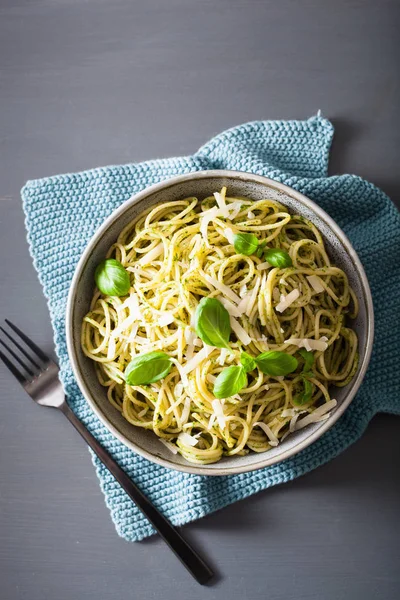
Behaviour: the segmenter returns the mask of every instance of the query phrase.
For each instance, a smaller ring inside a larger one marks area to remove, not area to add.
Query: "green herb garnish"
[[[312,383],[304,376],[302,376],[303,390],[298,394],[293,397],[293,404],[299,406],[303,405],[309,402],[312,396],[313,388]]]
[[[261,259],[263,255],[264,249],[266,245],[266,242],[264,241],[259,244],[255,253],[256,257],[257,257]]]
[[[166,353],[158,351],[148,353],[136,356],[127,366],[125,370],[125,380],[127,384],[132,386],[141,385],[146,385],[157,381],[167,376],[171,368],[172,362],[171,358]]]
[[[252,255],[257,250],[258,246],[258,239],[254,234],[250,233],[239,233],[233,235],[233,244],[235,249],[238,254],[242,254],[248,256]]]
[[[259,369],[265,374],[273,376],[284,376],[291,373],[296,370],[298,363],[297,359],[293,356],[281,351],[269,351],[259,355],[259,356],[254,359]]]
[[[96,269],[94,275],[96,284],[101,293],[107,296],[123,296],[128,294],[130,287],[130,281],[129,274],[118,260],[114,259],[106,259],[99,264]]]
[[[312,374],[311,371],[314,361],[314,355],[313,353],[302,348],[298,352],[300,355],[304,360],[303,373]]]
[[[264,257],[266,261],[274,267],[283,268],[289,267],[293,266],[292,260],[288,253],[284,250],[279,248],[270,248],[265,251]]]
[[[250,372],[254,370],[257,366],[256,361],[254,358],[247,353],[246,352],[242,352],[240,359],[241,364],[245,370],[246,372]]]
[[[194,327],[198,336],[205,344],[216,347],[223,348],[228,348],[228,344],[231,331],[230,320],[229,314],[221,302],[214,298],[203,298],[197,306],[194,317]]]
[[[296,358],[284,352],[278,351],[269,351],[254,358],[246,352],[242,352],[240,358],[241,365],[227,367],[218,375],[214,384],[213,392],[216,398],[223,399],[235,395],[243,388],[247,386],[248,380],[246,375],[257,367],[264,373],[273,376],[281,376],[286,375],[296,370],[298,363]]]
[[[217,377],[214,384],[213,393],[216,398],[221,399],[235,395],[243,388],[247,386],[247,376],[245,368],[242,366],[230,366],[221,371],[221,372]]]
[[[313,372],[311,371],[315,358],[313,353],[304,349],[300,349],[299,352],[304,361],[301,377],[303,385],[303,389],[300,393],[296,394],[293,398],[293,404],[300,406],[309,402],[312,396],[313,390],[313,386],[308,378],[313,376]]]

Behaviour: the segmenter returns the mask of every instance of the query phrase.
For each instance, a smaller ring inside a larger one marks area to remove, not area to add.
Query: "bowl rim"
[[[145,188],[125,201],[111,213],[90,239],[76,267],[70,286],[66,309],[66,337],[68,353],[74,376],[85,399],[102,424],[121,442],[131,450],[154,463],[173,470],[200,475],[222,476],[250,472],[279,463],[297,454],[312,444],[331,428],[343,414],[354,398],[366,373],[372,352],[374,333],[374,313],[372,297],[367,277],[360,259],[346,235],[331,217],[311,199],[291,187],[261,175],[235,170],[207,170],[193,172],[173,177]],[[365,353],[356,376],[352,383],[352,388],[331,416],[307,437],[278,456],[268,458],[268,452],[258,454],[260,459],[252,464],[239,466],[234,465],[211,469],[207,465],[179,464],[151,453],[140,447],[123,435],[105,416],[91,397],[90,389],[81,374],[73,341],[73,318],[78,282],[92,251],[105,231],[129,208],[145,199],[149,195],[180,183],[192,180],[209,178],[213,177],[255,182],[273,188],[290,196],[302,203],[326,223],[343,245],[354,264],[360,278],[367,312],[366,325],[367,329],[366,336]]]

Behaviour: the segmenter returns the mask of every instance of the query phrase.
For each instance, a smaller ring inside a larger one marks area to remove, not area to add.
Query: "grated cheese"
[[[231,316],[230,321],[232,329],[236,335],[239,340],[246,346],[250,344],[252,340],[251,339],[251,338],[240,324],[235,318]]]
[[[187,362],[193,358],[194,354],[194,346],[193,344],[189,344],[186,348],[184,356],[185,356]]]
[[[128,338],[128,341],[129,343],[134,341],[139,327],[139,323],[137,322],[133,324],[131,328],[131,332]]]
[[[265,280],[265,273],[264,275],[263,273],[262,278],[258,278],[252,291],[251,290],[250,298],[247,304],[246,310],[246,314],[249,318],[255,304],[257,300],[258,291],[262,281],[264,284]]]
[[[241,303],[239,303],[239,306],[235,306],[232,302],[227,299],[223,297],[220,297],[219,300],[227,310],[231,316],[238,317],[239,317],[244,313],[240,312],[239,307]]]
[[[219,399],[215,399],[211,402],[214,412],[215,416],[217,420],[218,424],[221,429],[225,429],[226,421],[223,409],[223,405]]]
[[[289,431],[290,433],[294,432],[296,425],[296,423],[300,415],[302,413],[306,412],[308,411],[301,411],[301,413],[299,412],[296,412],[292,417],[290,421],[289,427]]]
[[[269,440],[269,444],[272,446],[278,446],[279,442],[278,438],[277,438],[268,425],[263,422],[258,422],[253,423],[253,429],[255,426],[259,426],[264,432],[267,436]]]
[[[230,288],[213,277],[205,273],[205,277],[206,281],[221,292],[228,298],[237,304],[241,303],[240,302],[240,297],[235,294]]]
[[[107,352],[107,358],[108,360],[112,360],[114,357],[116,349],[116,339],[114,335],[112,333],[111,336],[110,335],[109,340]]]
[[[128,338],[128,342],[132,342],[136,335],[139,326],[140,325],[134,322],[142,318],[136,294],[132,294],[121,306],[120,308],[128,308],[130,313],[128,317],[126,317],[112,333],[109,339],[109,343],[107,353],[108,360],[111,360],[114,356],[116,348],[116,339],[124,333],[128,329],[132,326],[132,330]]]
[[[186,375],[193,370],[212,352],[214,348],[210,346],[205,345],[195,356],[184,365],[181,369],[182,374]]]
[[[308,351],[325,351],[328,346],[328,339],[326,336],[322,336],[319,340],[317,340],[310,338],[290,338],[284,342],[297,346],[300,348],[304,347]]]
[[[198,439],[195,437],[185,432],[181,432],[178,436],[177,440],[181,442],[183,444],[187,446],[194,446],[198,443]]]
[[[246,296],[247,292],[247,285],[245,284],[240,287],[239,295],[242,299],[243,298]]]
[[[136,314],[131,314],[130,316],[125,319],[122,322],[112,333],[112,337],[116,337],[115,338],[119,336],[135,322],[138,318]]]
[[[113,332],[113,334],[115,337],[119,336],[135,322],[135,321],[144,319],[139,307],[139,302],[136,294],[133,293],[120,305],[119,310],[127,308],[129,311],[129,316],[125,318]]]
[[[228,350],[224,348],[222,350],[221,348],[220,355],[218,361],[219,365],[222,366],[224,365],[228,354]]]
[[[164,313],[166,314],[161,315],[158,320],[157,323],[160,327],[166,326],[174,322],[174,318],[172,314],[168,313]]]
[[[224,233],[225,238],[227,239],[229,243],[233,245],[234,241],[234,234],[231,228],[225,228],[223,233]]]
[[[183,386],[181,382],[178,382],[175,386],[174,391],[174,395],[179,398],[183,393]]]
[[[282,419],[283,418],[288,417],[293,417],[296,413],[297,412],[296,409],[292,408],[290,409],[284,409],[281,414]]]
[[[329,418],[330,414],[326,414],[337,405],[337,400],[333,399],[320,407],[316,409],[311,413],[297,422],[295,426],[296,431],[307,426],[307,425],[325,420]]]
[[[184,332],[184,334],[185,340],[188,345],[193,344],[194,340],[196,336],[195,333],[190,326],[186,326]]]
[[[185,350],[185,357],[187,361],[191,359],[193,357],[194,353],[194,340],[196,339],[196,335],[192,328],[190,326],[186,326],[184,331],[184,335],[187,346]]]
[[[257,270],[261,271],[269,269],[271,267],[270,263],[266,262],[264,262],[257,265]]]
[[[304,342],[304,346],[307,351],[311,351],[312,349],[311,345],[308,339],[305,339]]]
[[[163,243],[159,243],[157,246],[148,252],[141,258],[137,261],[140,266],[144,266],[151,263],[152,262],[161,255],[164,251],[164,247]]]
[[[260,342],[266,345],[267,351],[269,348],[267,336],[263,335],[259,338],[255,338],[255,339],[256,342]]]
[[[255,214],[251,211],[250,210],[247,214],[248,219],[255,219]]]
[[[281,294],[280,302],[275,306],[276,310],[281,313],[285,311],[288,307],[290,307],[293,302],[295,302],[300,295],[300,293],[298,289],[293,289],[286,297],[282,295]]]
[[[239,202],[233,202],[228,206],[229,210],[229,214],[228,218],[229,220],[233,220],[238,215],[241,210],[241,203]]]
[[[119,310],[127,308],[129,309],[129,314],[131,315],[136,314],[138,318],[142,318],[141,311],[140,313],[139,306],[139,301],[136,293],[131,293],[129,297],[123,302],[117,310]]]
[[[316,275],[312,275],[306,277],[312,287],[316,293],[320,293],[324,291],[324,286],[323,286],[320,278]]]
[[[208,236],[208,226],[211,221],[213,221],[220,211],[218,207],[214,207],[209,210],[205,212],[201,220],[200,231],[207,247],[210,247]]]
[[[241,301],[240,301],[238,306],[237,309],[239,313],[238,317],[239,316],[240,316],[246,312],[247,306],[249,302],[251,299],[251,294],[247,294],[246,296],[242,297]]]
[[[190,412],[191,400],[189,397],[186,397],[184,404],[184,406],[180,420],[180,422],[181,426],[187,423],[189,416]]]
[[[175,445],[168,441],[161,438],[158,438],[159,440],[168,450],[174,454],[176,454],[178,453],[178,449]]]
[[[225,187],[223,188],[222,188],[221,192],[216,192],[213,194],[220,210],[221,217],[222,216],[226,218],[229,218],[229,207],[227,206],[225,201],[226,187]]]
[[[216,416],[213,412],[209,420],[207,427],[208,430],[211,430],[213,426],[216,419]]]

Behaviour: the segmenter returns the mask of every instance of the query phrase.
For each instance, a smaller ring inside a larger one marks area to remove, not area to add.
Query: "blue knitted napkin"
[[[100,168],[80,173],[56,176],[28,182],[22,191],[30,250],[48,301],[64,387],[71,406],[78,416],[162,512],[179,526],[273,485],[288,481],[332,459],[360,436],[374,414],[380,411],[400,414],[399,347],[396,326],[399,318],[400,276],[400,217],[389,198],[373,185],[356,176],[348,175],[328,177],[328,159],[334,129],[329,121],[319,116],[305,121],[268,121],[247,123],[220,134],[191,156]],[[372,290],[376,314],[376,336],[371,364],[361,389],[344,415],[322,438],[296,456],[276,465],[252,473],[220,477],[197,476],[169,470],[151,463],[127,448],[113,437],[98,420],[84,400],[74,379],[67,355],[65,332],[65,312],[67,295],[75,266],[91,236],[109,214],[124,201],[147,186],[176,175],[206,169],[229,169],[246,171],[264,175],[293,187],[311,198],[330,214],[347,234],[364,265]],[[155,532],[102,464],[93,457],[104,495],[118,533],[127,540],[137,541]]]

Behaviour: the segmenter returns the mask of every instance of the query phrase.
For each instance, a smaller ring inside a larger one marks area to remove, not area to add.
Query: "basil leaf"
[[[114,259],[106,259],[99,264],[96,269],[94,274],[96,285],[101,293],[107,296],[123,296],[128,294],[130,287],[130,281],[129,274],[118,260]]]
[[[255,253],[256,257],[260,258],[261,259],[263,255],[264,249],[266,245],[266,242],[264,241],[260,243]]]
[[[197,306],[194,317],[194,327],[198,336],[205,344],[216,347],[223,348],[227,348],[231,331],[230,320],[229,314],[221,302],[214,298],[203,298]]]
[[[250,233],[238,233],[233,236],[233,244],[235,249],[237,253],[249,256],[253,254],[257,250],[258,244],[258,239],[254,234]]]
[[[288,253],[285,250],[277,248],[271,248],[267,249],[264,255],[266,261],[274,267],[283,268],[289,267],[293,266],[292,260]]]
[[[314,354],[310,351],[308,351],[303,348],[298,351],[300,355],[304,360],[303,372],[306,373],[310,372],[312,367],[314,363]]]
[[[230,366],[221,371],[221,372],[217,377],[214,384],[213,393],[216,398],[220,399],[227,398],[236,394],[243,388],[247,386],[247,375],[243,366]]]
[[[254,370],[256,367],[256,362],[254,358],[247,353],[243,352],[240,357],[241,366],[242,365],[246,372],[250,372]]]
[[[293,403],[298,406],[300,406],[307,403],[311,400],[313,389],[312,383],[307,379],[304,376],[302,377],[304,388],[301,393],[297,394],[293,397]]]
[[[167,376],[171,368],[172,363],[171,359],[166,353],[159,351],[154,351],[152,352],[136,356],[127,366],[125,370],[125,380],[128,385],[146,385],[157,381]]]
[[[265,374],[276,376],[284,376],[295,371],[298,365],[297,359],[293,356],[281,351],[269,351],[259,355],[255,360],[258,367]]]

